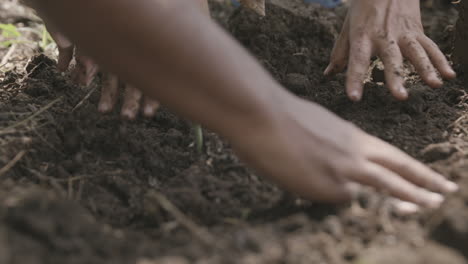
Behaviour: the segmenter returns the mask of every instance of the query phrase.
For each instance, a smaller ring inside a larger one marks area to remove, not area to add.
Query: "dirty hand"
[[[384,64],[386,83],[392,94],[399,100],[405,100],[409,95],[404,87],[403,66],[403,57],[407,58],[414,66],[424,82],[435,88],[440,87],[442,83],[438,76],[437,70],[443,78],[449,79],[456,78],[455,74],[444,55],[435,43],[424,34],[420,12],[420,0],[352,0],[346,20],[341,33],[333,49],[329,66],[325,69],[325,76],[341,71],[347,66],[347,72],[346,91],[351,100],[357,101],[361,99],[363,91],[363,83],[367,75],[372,55],[378,55]]]
[[[145,93],[160,100],[173,111],[218,133],[230,141],[239,155],[260,173],[270,178],[290,191],[308,199],[331,202],[344,201],[350,198],[352,191],[349,186],[354,183],[372,186],[398,198],[423,206],[433,208],[439,206],[443,199],[437,192],[451,192],[457,189],[456,185],[394,147],[366,133],[316,104],[308,102],[293,95],[280,86],[246,51],[218,26],[205,16],[191,0],[151,1],[75,1],[49,0],[47,5],[43,5],[43,1],[35,0],[35,6],[45,11],[66,29],[68,33],[102,65],[139,86]],[[108,10],[111,6],[113,13],[103,19],[102,10]],[[87,27],[101,33],[90,36]],[[128,62],[134,62],[134,67],[128,67]],[[186,43],[190,43],[191,48],[187,50]],[[137,34],[133,32],[146,32],[147,34]],[[140,49],[133,48],[135,42]],[[133,36],[126,39],[121,36]]]
[[[249,136],[244,135],[237,146],[238,154],[263,173],[288,190],[299,195],[304,198],[317,201],[338,202],[348,200],[356,190],[355,186],[368,185],[402,200],[427,208],[437,208],[443,201],[443,196],[437,193],[446,193],[456,191],[457,185],[449,181],[403,152],[379,139],[367,134],[352,124],[341,119],[320,106],[298,98],[289,97],[288,101],[279,104],[286,106],[280,111],[276,111],[278,122],[257,134],[249,131]]]
[[[59,51],[57,68],[61,71],[66,71],[75,54],[76,66],[72,73],[73,80],[77,83],[88,86],[93,80],[99,69],[96,63],[89,57],[83,54],[78,47],[75,51],[75,45],[70,41],[50,23],[46,23],[51,36],[56,43]],[[158,102],[147,97],[143,98],[142,92],[131,85],[125,83],[125,90],[123,98],[124,99],[121,112],[122,117],[132,120],[136,118],[141,107],[144,116],[153,118],[159,106]],[[98,108],[100,112],[104,113],[111,112],[117,101],[119,93],[119,80],[116,75],[109,73],[103,73],[102,80],[101,96]]]

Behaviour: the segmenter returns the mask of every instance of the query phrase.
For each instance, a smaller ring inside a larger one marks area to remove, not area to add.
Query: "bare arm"
[[[395,148],[365,133],[319,106],[297,98],[278,85],[246,51],[203,14],[192,0],[144,0],[138,1],[114,0],[33,0],[37,7],[101,65],[139,87],[147,94],[156,98],[173,110],[216,131],[230,140],[240,156],[259,172],[291,191],[305,198],[326,201],[341,201],[349,199],[351,194],[350,183],[366,184],[388,192],[397,197],[426,207],[438,207],[443,200],[442,196],[433,192],[455,191],[457,186]]]

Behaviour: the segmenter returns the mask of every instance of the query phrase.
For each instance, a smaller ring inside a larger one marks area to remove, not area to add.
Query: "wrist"
[[[258,143],[259,140],[263,140],[277,130],[284,118],[283,117],[287,112],[285,108],[289,102],[295,99],[295,96],[290,93],[277,84],[276,83],[277,89],[272,89],[271,96],[266,100],[259,100],[249,108],[248,114],[227,119],[225,117],[220,133],[229,141],[236,145],[254,143]]]

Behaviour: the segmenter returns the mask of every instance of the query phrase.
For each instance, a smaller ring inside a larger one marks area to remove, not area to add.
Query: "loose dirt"
[[[18,45],[0,74],[0,168],[11,165],[8,170],[0,169],[0,263],[23,264],[88,263],[182,264],[187,263],[397,263],[468,263],[468,100],[463,76],[435,90],[423,85],[409,66],[405,72],[411,98],[404,103],[394,100],[383,84],[368,81],[363,102],[353,103],[346,98],[344,91],[344,74],[329,79],[321,76],[345,13],[344,7],[333,10],[291,1],[272,0],[267,5],[267,17],[261,18],[252,12],[234,8],[226,3],[212,2],[213,17],[237,38],[272,74],[276,79],[297,95],[318,103],[369,132],[399,147],[461,185],[461,191],[449,199],[440,210],[423,212],[410,216],[401,216],[392,212],[388,198],[368,190],[352,203],[339,206],[322,205],[292,197],[255,175],[233,153],[228,143],[209,131],[205,131],[204,154],[197,154],[191,124],[163,108],[153,120],[121,121],[117,112],[107,115],[97,114],[99,88],[79,107],[73,110],[93,87],[99,87],[99,80],[89,88],[74,85],[67,74],[61,74],[55,69],[54,52],[46,49],[46,56],[34,45]],[[424,7],[424,23],[426,31],[447,53],[451,53],[453,31],[457,16],[454,7]],[[0,0],[0,23],[13,23],[21,28],[40,28],[39,21],[12,1]],[[1,58],[10,48],[0,49]]]

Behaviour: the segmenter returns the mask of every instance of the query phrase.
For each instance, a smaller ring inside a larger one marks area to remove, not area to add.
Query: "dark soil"
[[[109,115],[97,115],[98,90],[75,109],[97,81],[89,88],[75,86],[68,76],[57,73],[54,60],[42,55],[33,56],[24,72],[19,67],[0,75],[0,89],[5,95],[0,103],[0,168],[16,157],[20,160],[5,173],[0,169],[0,263],[15,264],[93,263],[177,264],[188,263],[418,263],[468,263],[468,107],[463,78],[445,84],[443,88],[434,90],[421,83],[409,66],[407,72],[410,100],[397,103],[382,84],[368,82],[363,102],[353,104],[344,96],[343,73],[330,80],[322,76],[345,10],[329,10],[292,1],[271,0],[267,7],[268,17],[260,18],[248,10],[238,10],[218,2],[212,2],[213,16],[260,60],[279,82],[298,95],[320,104],[358,125],[366,131],[395,145],[461,184],[462,190],[448,200],[441,210],[424,212],[411,216],[399,216],[391,211],[388,198],[369,191],[350,204],[339,206],[323,205],[297,199],[261,179],[242,164],[232,152],[228,143],[206,130],[203,155],[197,154],[191,124],[163,108],[154,119],[129,122],[121,120],[117,112]],[[442,9],[424,8],[426,32],[447,52],[451,52],[453,27],[457,13],[450,7]],[[2,13],[0,22],[13,21]],[[172,207],[182,211],[181,217]]]

